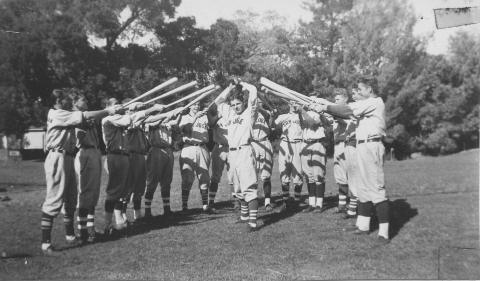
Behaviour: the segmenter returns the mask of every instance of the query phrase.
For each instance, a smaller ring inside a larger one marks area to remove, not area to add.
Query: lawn
[[[344,220],[334,212],[336,189],[332,175],[332,162],[329,158],[327,185],[327,205],[332,208],[321,214],[307,214],[299,212],[259,214],[264,226],[257,232],[247,234],[243,226],[234,224],[237,214],[229,208],[229,190],[223,185],[218,194],[219,214],[207,215],[200,213],[200,199],[198,187],[194,186],[190,198],[189,205],[193,212],[168,221],[163,218],[159,191],[155,194],[153,212],[156,217],[152,224],[130,228],[126,236],[110,241],[63,250],[58,257],[44,257],[40,250],[40,208],[45,192],[42,162],[0,160],[0,196],[8,196],[12,200],[0,202],[1,221],[0,226],[0,249],[7,255],[0,260],[0,279],[149,279],[172,280],[260,280],[323,279],[475,279],[480,275],[479,236],[479,173],[478,150],[471,150],[454,155],[434,158],[428,157],[412,160],[387,162],[385,168],[387,187],[393,207],[392,242],[386,246],[376,247],[373,242],[376,234],[357,237],[341,230],[354,222]],[[176,160],[172,188],[172,207],[174,211],[180,210],[180,177]],[[56,219],[53,238],[54,245],[65,247],[62,219]],[[102,229],[103,200],[105,184],[104,177],[96,227]],[[273,194],[280,195],[278,170],[274,167]]]

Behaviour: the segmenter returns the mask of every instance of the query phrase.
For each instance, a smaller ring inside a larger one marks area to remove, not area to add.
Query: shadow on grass
[[[411,205],[404,199],[397,199],[390,202],[390,238],[394,238],[399,232],[402,227],[409,221],[418,214],[418,210],[411,207]],[[372,232],[378,229],[378,220],[376,216],[372,216],[370,228]]]

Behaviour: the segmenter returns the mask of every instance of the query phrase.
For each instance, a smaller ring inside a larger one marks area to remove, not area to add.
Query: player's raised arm
[[[225,88],[222,92],[214,101],[214,103],[217,107],[222,104],[226,102],[231,91],[235,86],[232,84],[231,84]]]

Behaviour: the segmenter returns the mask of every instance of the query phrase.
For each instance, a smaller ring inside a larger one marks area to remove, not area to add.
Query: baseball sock
[[[138,197],[138,199],[135,195],[133,200],[134,214],[134,219],[138,219],[142,217],[141,212],[141,197]]]
[[[123,207],[124,205],[122,200],[119,200],[115,202],[115,206],[113,212],[114,212],[115,220],[115,221],[117,225],[122,224],[126,222],[122,214],[123,212]]]
[[[271,180],[269,179],[265,179],[263,183],[263,187],[265,200],[265,206],[269,205],[271,202]]]
[[[82,240],[86,240],[88,236],[87,222],[88,210],[89,209],[83,208],[79,208],[78,210],[78,214],[77,218],[78,228],[80,232],[80,237]]]
[[[64,214],[64,223],[66,236],[67,240],[69,240],[70,241],[75,239],[74,222],[74,215],[72,214]]]
[[[244,199],[240,199],[241,211],[241,217],[240,217],[242,221],[247,221],[249,218],[249,208],[248,204]]]
[[[127,198],[123,198],[122,200],[121,213],[124,220],[126,221],[128,220],[127,217],[126,213],[128,206],[129,200],[130,202],[129,197],[125,197]]]
[[[208,194],[209,200],[208,205],[213,206],[217,191],[218,191],[218,183],[212,182],[211,183],[208,189]]]
[[[301,198],[302,187],[301,183],[300,185],[295,185],[294,188],[294,197],[296,202],[299,202]]]
[[[347,203],[348,185],[344,184],[338,184],[338,189],[339,193],[338,198],[338,207],[343,209],[345,208]]]
[[[315,185],[316,193],[315,191],[316,201],[316,206],[322,208],[323,206],[323,201],[325,190],[325,183],[323,182],[316,182]]]
[[[201,199],[202,201],[203,209],[205,210],[208,206],[208,187],[204,187],[206,188],[200,188]]]
[[[51,234],[53,225],[53,221],[54,217],[42,212],[41,220],[42,240],[42,248],[44,247],[43,244],[49,244],[47,245],[48,247],[51,243]]]
[[[356,196],[351,195],[350,197],[350,201],[348,207],[347,214],[353,216],[357,214],[357,200],[358,200]]]
[[[105,203],[105,227],[107,228],[111,226],[112,222],[113,213],[115,205],[115,201],[111,200],[106,200]]]
[[[170,191],[171,187],[169,186],[166,187],[161,189],[161,193],[163,205],[164,213],[169,212],[171,211],[170,204]]]
[[[386,200],[376,204],[375,207],[376,212],[379,223],[379,228],[378,235],[383,237],[387,239],[389,239],[389,231],[390,211],[390,205],[388,200]]]
[[[370,225],[371,215],[373,210],[373,206],[372,202],[358,202],[358,213],[356,225],[360,230],[365,231],[369,231],[370,229]]]
[[[282,197],[284,201],[287,201],[288,200],[290,195],[289,192],[289,187],[290,189],[289,183],[284,183],[286,184],[282,184]]]
[[[148,199],[146,198],[144,199],[145,211],[144,209],[145,216],[150,216],[152,215],[151,210],[152,199]]]
[[[92,209],[94,210],[90,210],[87,216],[87,225],[86,223],[88,233],[91,235],[95,235],[95,211],[93,207]]]
[[[316,201],[315,192],[316,187],[315,183],[307,183],[308,192],[309,196],[309,205],[313,207],[317,206],[316,205]]]
[[[249,225],[253,227],[256,227],[257,225],[257,221],[258,205],[258,199],[256,198],[248,202],[249,221]]]
[[[188,201],[190,190],[191,189],[183,188],[182,189],[182,209],[187,209],[188,207]]]

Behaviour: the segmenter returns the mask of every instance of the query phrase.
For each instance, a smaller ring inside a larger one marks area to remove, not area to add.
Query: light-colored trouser
[[[77,189],[74,166],[74,157],[58,152],[50,151],[47,156],[44,165],[46,180],[46,195],[45,200],[42,205],[42,212],[52,216],[57,216],[60,211],[65,214],[73,215],[75,211],[77,203]]]
[[[78,208],[91,210],[94,209],[98,202],[100,193],[101,175],[101,154],[99,150],[94,148],[81,148],[75,158],[75,169],[78,185]]]
[[[262,181],[270,179],[271,177],[273,165],[273,149],[270,140],[263,140],[265,141],[255,142],[255,141],[251,144],[253,149],[256,161],[256,165],[257,173]]]
[[[360,173],[357,162],[356,155],[356,148],[353,146],[349,145],[345,145],[345,154],[347,170],[347,183],[348,181],[349,190],[353,196],[358,197],[358,186],[361,179],[360,178]]]
[[[220,182],[225,165],[227,169],[227,176],[229,185],[233,183],[232,175],[230,171],[230,164],[228,160],[229,149],[227,145],[223,145],[215,144],[215,145],[211,153],[212,169],[211,182],[218,183]]]
[[[166,188],[170,186],[172,181],[174,160],[173,150],[169,147],[163,148],[156,147],[152,147],[147,156],[147,185],[147,193],[154,193],[159,183],[160,183],[161,188]]]
[[[302,176],[301,153],[305,144],[304,142],[289,142],[282,140],[280,143],[279,155],[278,157],[280,176],[282,185],[289,184],[291,179],[292,179],[294,185],[300,185],[303,183]]]
[[[322,183],[325,181],[326,161],[326,151],[323,143],[319,142],[309,144],[307,143],[305,144],[301,154],[301,161],[302,169],[309,183]]]
[[[129,158],[129,169],[126,183],[127,195],[128,198],[133,193],[134,199],[140,199],[143,195],[145,191],[146,179],[146,160],[144,154],[134,153],[130,153]]]
[[[248,202],[258,197],[257,185],[257,179],[256,166],[254,154],[251,145],[240,146],[241,148],[233,151],[229,151],[230,167],[232,173],[235,195],[236,198],[242,199]]]
[[[191,188],[192,185],[196,176],[198,180],[200,189],[207,189],[209,184],[210,178],[209,174],[210,160],[210,154],[204,145],[200,146],[187,146],[182,149],[179,160],[181,169],[182,183],[182,188],[187,189]]]
[[[334,167],[333,165],[334,176],[336,183],[341,184],[348,184],[347,171],[347,164],[345,152],[345,142],[338,142],[334,147]]]
[[[356,156],[360,179],[358,187],[358,193],[359,201],[364,203],[370,201],[375,204],[387,200],[387,197],[385,187],[383,166],[384,162],[384,156],[385,148],[381,142],[366,142],[368,143],[357,144],[356,149]]]
[[[107,165],[108,181],[106,191],[106,200],[112,201],[116,201],[120,199],[127,194],[127,190],[126,186],[129,169],[129,156],[125,155],[112,154],[108,153],[107,156]]]

